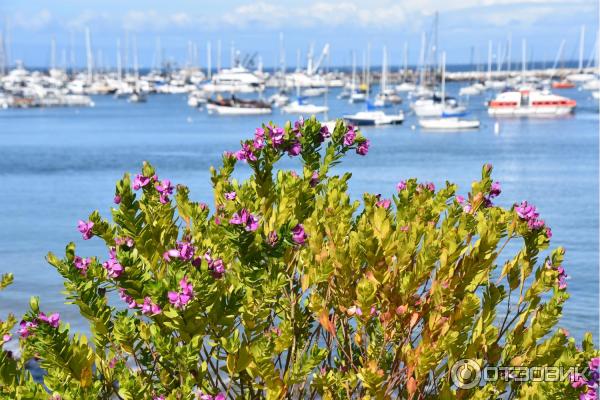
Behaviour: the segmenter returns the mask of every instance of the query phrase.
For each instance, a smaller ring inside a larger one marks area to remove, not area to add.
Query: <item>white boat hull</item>
[[[420,119],[419,124],[422,128],[426,129],[447,130],[474,129],[478,129],[481,123],[477,120],[467,120],[455,118],[434,118],[430,119]]]
[[[570,114],[574,107],[564,107],[550,106],[546,107],[542,106],[525,106],[521,107],[488,107],[488,114],[492,116],[513,116],[517,117],[536,116],[560,116]]]
[[[306,114],[304,115],[313,114],[317,114],[326,112],[330,109],[326,106],[306,105],[295,105],[291,104],[282,108],[282,113],[293,114]]]
[[[221,106],[213,104],[209,104],[205,107],[210,114],[228,115],[232,116],[237,115],[260,115],[271,114],[272,110],[271,108],[263,108],[241,107],[233,107]]]
[[[350,124],[360,126],[372,126],[389,125],[402,124],[404,120],[404,115],[402,112],[398,114],[394,115],[388,115],[381,111],[366,111],[364,112],[359,112],[355,114],[351,115],[344,115],[343,118],[345,120]]]

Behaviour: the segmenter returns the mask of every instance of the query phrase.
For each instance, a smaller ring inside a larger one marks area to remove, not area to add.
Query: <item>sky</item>
[[[217,65],[217,42],[221,43],[221,66],[229,66],[232,46],[243,55],[260,54],[266,68],[279,64],[280,33],[283,37],[286,65],[291,68],[296,66],[298,51],[304,66],[311,45],[317,58],[326,43],[330,44],[330,66],[350,65],[353,51],[360,68],[364,53],[370,54],[370,65],[381,64],[383,45],[387,48],[390,65],[403,64],[405,42],[408,46],[409,64],[418,63],[423,31],[430,39],[433,35],[434,15],[438,12],[438,49],[446,52],[449,64],[477,62],[487,63],[489,41],[492,41],[493,58],[506,59],[509,37],[512,43],[512,60],[520,63],[522,39],[527,39],[527,59],[552,62],[556,58],[561,41],[565,40],[563,59],[577,59],[581,25],[585,27],[585,59],[592,55],[597,36],[599,13],[597,0],[532,0],[526,1],[504,0],[286,0],[224,0],[220,1],[190,0],[52,0],[1,0],[0,5],[0,29],[5,39],[8,55],[11,61],[20,60],[29,67],[45,67],[51,63],[51,41],[56,41],[56,66],[74,62],[80,66],[85,65],[85,29],[89,28],[95,64],[99,66],[115,66],[117,56],[117,43],[119,39],[124,63],[132,65],[135,42],[140,67],[151,67],[160,59],[183,65],[193,61],[206,68],[207,56],[207,42],[211,43],[213,68]]]

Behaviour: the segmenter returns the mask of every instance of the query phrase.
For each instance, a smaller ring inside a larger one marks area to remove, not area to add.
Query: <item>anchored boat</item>
[[[488,103],[488,114],[494,116],[556,116],[565,115],[571,113],[576,105],[576,101],[562,96],[555,95],[548,91],[528,90],[523,90],[519,91],[510,91],[501,93],[493,100]]]
[[[259,115],[270,114],[272,111],[270,104],[260,100],[242,100],[233,96],[229,99],[216,99],[218,100],[208,99],[206,108],[209,114],[215,113],[221,115]]]

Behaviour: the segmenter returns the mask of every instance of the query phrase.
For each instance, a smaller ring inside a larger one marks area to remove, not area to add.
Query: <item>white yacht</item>
[[[553,94],[547,90],[522,90],[518,91],[509,91],[501,93],[493,100],[488,103],[488,114],[495,116],[513,116],[517,117],[526,116],[559,116],[568,114],[572,112],[576,105],[576,101],[571,99]]]

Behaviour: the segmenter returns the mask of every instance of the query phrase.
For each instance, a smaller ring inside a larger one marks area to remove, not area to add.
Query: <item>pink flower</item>
[[[362,142],[357,146],[356,153],[363,156],[367,155],[368,151],[369,151],[370,141],[371,140],[367,140]]]
[[[230,192],[226,192],[225,195],[224,195],[227,200],[235,200],[236,198],[236,192],[234,191]]]
[[[40,312],[38,316],[38,320],[45,322],[49,325],[54,328],[58,328],[60,323],[60,317],[59,313],[55,313],[50,315],[51,316],[47,316],[42,312]]]
[[[124,245],[128,247],[128,248],[132,248],[134,245],[134,241],[133,239],[129,237],[125,237],[123,238],[117,237],[115,240],[115,244],[116,246],[120,246]]]
[[[263,128],[256,128],[255,133],[255,138],[253,143],[253,147],[258,150],[263,148],[265,144],[265,132]]]
[[[151,179],[150,177],[146,177],[140,174],[137,174],[134,180],[133,184],[133,188],[134,190],[138,190],[142,187],[146,186],[150,181]]]
[[[0,345],[2,345],[6,343],[11,340],[12,336],[11,334],[4,334],[0,343]]]
[[[456,197],[456,201],[460,204],[464,203],[465,200],[463,196],[461,195],[457,195]]]
[[[21,321],[19,327],[20,325],[20,327],[17,332],[21,335],[22,338],[26,338],[32,335],[32,330],[36,328],[38,326],[36,322],[31,322]]]
[[[301,146],[300,142],[296,141],[294,141],[291,146],[287,151],[289,156],[296,156],[300,154],[301,152]]]
[[[84,258],[77,256],[75,256],[73,262],[76,269],[80,270],[81,274],[86,274],[88,268],[91,263],[91,258]]]
[[[501,192],[501,186],[499,182],[496,182],[492,183],[489,195],[490,195],[490,198],[493,198],[499,196]]]
[[[122,265],[118,261],[116,258],[116,253],[114,249],[111,249],[109,258],[110,259],[103,263],[103,267],[107,270],[109,277],[114,278],[118,278],[122,273],[124,269]]]
[[[283,128],[271,128],[270,131],[270,137],[273,147],[277,148],[278,147],[283,143],[284,135],[285,132]]]
[[[185,276],[180,280],[179,285],[180,283],[181,293],[182,293],[191,297],[193,296],[193,287],[191,283],[189,283],[186,276]]]
[[[350,146],[355,143],[356,133],[353,126],[348,126],[348,130],[344,136],[343,140],[343,144],[346,146]]]
[[[248,212],[246,209],[242,209],[239,213],[234,213],[232,217],[229,222],[234,225],[244,225],[246,231],[256,231],[258,227],[258,218]]]
[[[115,195],[113,200],[114,202],[114,204],[120,204],[121,200],[121,196],[119,195]]]
[[[90,221],[86,222],[82,220],[78,220],[78,226],[77,228],[80,233],[82,233],[82,237],[84,240],[88,240],[93,236],[92,229],[94,225],[94,223]]]
[[[293,242],[299,245],[303,245],[304,244],[306,239],[307,239],[307,235],[305,232],[302,224],[298,224],[291,230],[292,234],[292,238]]]
[[[169,179],[166,179],[159,183],[156,183],[155,186],[156,190],[160,193],[160,197],[159,201],[163,204],[167,204],[169,201],[169,197],[167,197],[173,193],[173,187]]]
[[[137,303],[133,297],[127,294],[123,288],[119,288],[119,297],[127,304],[129,309],[132,309],[138,307]]]
[[[407,187],[406,181],[400,181],[397,185],[397,191],[399,192],[405,190]]]
[[[171,249],[163,253],[163,258],[166,262],[170,262],[172,258],[178,258],[180,257],[180,253],[179,250],[175,249]]]
[[[222,260],[223,259],[217,258],[219,259],[211,260],[208,267],[210,271],[211,270],[215,279],[221,279],[225,272],[226,272],[224,264]]]
[[[191,299],[191,297],[177,292],[172,291],[168,291],[168,298],[170,303],[176,308],[183,309]]]
[[[313,171],[311,178],[309,183],[311,187],[315,187],[319,182],[319,172],[317,171]]]
[[[330,133],[328,128],[326,125],[322,125],[320,129],[321,140],[323,141],[325,139],[331,137],[331,133]]]
[[[159,305],[153,302],[152,302],[151,298],[145,296],[144,301],[144,302],[142,306],[142,313],[147,315],[151,315],[153,316],[161,313],[161,309]]]
[[[191,260],[193,257],[195,252],[195,248],[194,247],[191,243],[183,241],[179,241],[181,242],[177,242],[177,250],[179,251],[180,257],[182,260],[187,261]]]
[[[376,204],[376,206],[381,207],[387,209],[389,208],[391,204],[391,200],[387,199],[385,199],[378,201]]]

